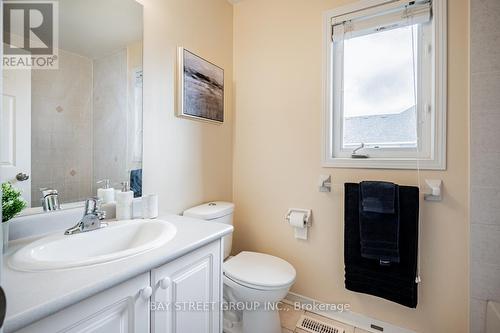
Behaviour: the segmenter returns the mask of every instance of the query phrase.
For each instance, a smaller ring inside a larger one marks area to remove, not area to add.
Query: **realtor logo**
[[[3,33],[4,49],[3,64],[4,68],[41,69],[57,69],[58,61],[58,5],[57,1],[3,1]]]

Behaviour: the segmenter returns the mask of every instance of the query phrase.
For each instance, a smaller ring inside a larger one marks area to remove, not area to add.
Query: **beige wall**
[[[142,68],[143,64],[143,42],[142,40],[129,44],[127,47],[127,65],[128,71],[134,70],[134,69],[138,68]]]
[[[421,246],[420,250],[422,283],[420,287],[418,308],[414,310],[374,297],[347,291],[344,287],[343,269],[343,192],[341,186],[336,186],[331,194],[319,193],[317,183],[320,174],[331,173],[336,184],[367,179],[387,180],[410,185],[417,185],[417,173],[413,171],[327,169],[321,168],[322,60],[322,12],[350,1],[330,0],[247,0],[234,5],[235,116],[234,199],[236,204],[234,253],[243,250],[255,250],[283,257],[297,267],[298,277],[292,291],[326,302],[350,302],[354,311],[424,333],[466,332],[468,328],[468,213],[467,209],[468,141],[468,0],[449,0],[448,170],[444,172],[422,172],[422,178],[442,178],[445,186],[443,203],[421,203]],[[312,208],[314,218],[309,240],[305,242],[294,240],[293,229],[283,222],[285,211],[291,207]]]
[[[178,213],[193,205],[212,200],[232,200],[232,79],[233,53],[232,49],[233,23],[233,7],[225,0],[140,0],[144,5],[144,168],[144,193],[159,193],[160,210]],[[183,46],[225,69],[225,104],[226,120],[223,126],[178,118],[175,114],[175,86],[176,50],[177,46]]]

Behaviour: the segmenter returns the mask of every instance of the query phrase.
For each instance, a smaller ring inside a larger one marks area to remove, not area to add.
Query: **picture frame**
[[[180,117],[220,124],[224,122],[225,101],[224,98],[224,69],[194,53],[182,47],[178,47],[177,86],[177,115]]]

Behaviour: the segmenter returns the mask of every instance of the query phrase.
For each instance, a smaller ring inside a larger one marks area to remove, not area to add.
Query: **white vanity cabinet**
[[[144,290],[147,292],[150,287],[150,273],[145,273],[134,278],[80,302],[32,324],[18,331],[20,333],[50,333],[57,332],[74,333],[78,332],[95,333],[148,333],[150,330],[150,323],[149,298],[144,296]]]
[[[159,267],[99,293],[19,330],[15,333],[83,333],[205,333],[222,333],[222,313],[220,306],[222,299],[222,239],[218,240],[190,252]]]
[[[222,241],[218,241],[201,248],[163,266],[151,271],[151,280],[154,291],[151,301],[151,333],[213,333],[222,332],[221,325],[222,280],[221,265],[222,261],[221,248]]]

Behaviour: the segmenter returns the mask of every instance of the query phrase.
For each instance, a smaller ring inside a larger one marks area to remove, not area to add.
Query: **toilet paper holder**
[[[290,215],[295,212],[304,213],[305,213],[304,220],[305,226],[310,227],[312,226],[312,218],[311,220],[312,210],[310,209],[304,209],[292,208],[290,209],[289,209],[285,217],[285,221],[288,223],[290,223]]]

